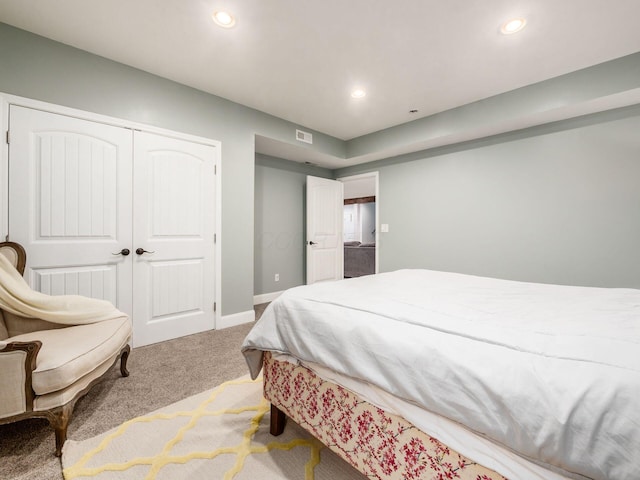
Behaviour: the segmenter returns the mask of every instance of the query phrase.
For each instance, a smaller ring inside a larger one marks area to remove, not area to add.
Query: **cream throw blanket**
[[[0,308],[18,316],[30,318],[36,318],[59,324],[72,325],[89,324],[112,319],[127,317],[126,314],[116,309],[110,302],[76,295],[51,296],[32,290],[12,264],[4,255],[0,254]]]

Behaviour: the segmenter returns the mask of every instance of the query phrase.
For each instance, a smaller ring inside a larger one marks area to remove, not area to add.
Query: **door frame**
[[[375,193],[375,241],[376,245],[375,250],[375,273],[379,273],[379,263],[380,241],[379,243],[380,225],[379,217],[380,207],[379,182],[379,172],[377,171],[343,177],[336,178],[339,182],[347,183],[351,181],[356,181],[368,178],[373,178],[375,187],[374,189]]]
[[[222,269],[222,211],[221,207],[222,195],[221,141],[175,131],[127,120],[50,103],[0,92],[0,131],[3,137],[0,146],[0,242],[8,238],[8,229],[9,189],[8,178],[9,164],[8,160],[9,149],[6,135],[10,128],[9,119],[9,109],[10,105],[25,107],[108,125],[153,133],[164,136],[215,147],[215,164],[216,168],[215,181],[216,196],[215,203],[215,232],[216,238],[214,251],[215,277],[215,296],[216,308],[214,312],[214,329],[220,328],[222,317]]]

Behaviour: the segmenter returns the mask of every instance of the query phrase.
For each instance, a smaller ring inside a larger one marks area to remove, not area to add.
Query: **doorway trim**
[[[379,183],[379,172],[376,171],[366,173],[336,178],[339,182],[345,183],[370,178],[374,179],[375,191],[375,245],[376,243],[375,252],[375,273],[379,273],[379,262],[380,244],[379,240],[380,226],[379,217],[380,219],[380,206]]]
[[[143,131],[173,138],[215,147],[216,154],[215,163],[215,187],[216,191],[215,208],[215,241],[214,245],[215,265],[215,299],[214,322],[214,330],[223,327],[222,308],[222,181],[221,141],[144,124],[128,120],[73,108],[0,92],[0,132],[4,138],[0,144],[0,241],[4,241],[8,234],[9,187],[8,180],[9,129],[9,105],[19,106],[80,119],[127,129]]]

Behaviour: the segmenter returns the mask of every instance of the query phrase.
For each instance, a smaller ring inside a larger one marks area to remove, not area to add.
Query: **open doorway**
[[[379,264],[378,225],[379,200],[378,189],[378,171],[364,174],[340,178],[336,179],[344,184],[344,221],[343,232],[344,254],[344,278],[350,278],[377,273]]]

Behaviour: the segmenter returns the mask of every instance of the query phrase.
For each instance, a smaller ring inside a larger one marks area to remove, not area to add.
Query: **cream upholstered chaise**
[[[76,401],[83,395],[120,359],[121,375],[128,376],[126,362],[129,354],[132,329],[129,318],[106,301],[77,296],[50,296],[31,290],[22,277],[26,262],[25,250],[15,242],[0,243],[0,425],[33,417],[45,417],[55,430],[56,444],[56,455],[60,456],[66,438],[67,428]]]

